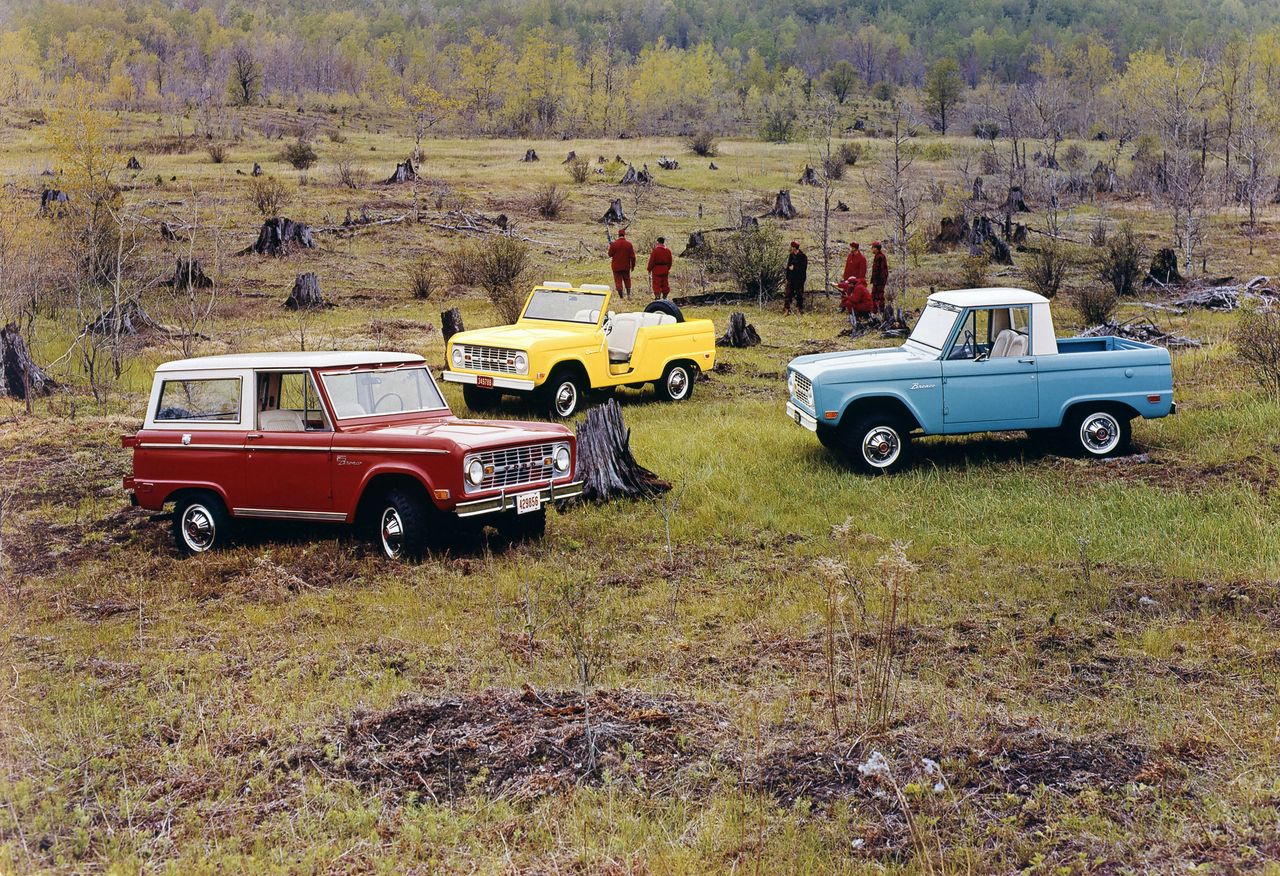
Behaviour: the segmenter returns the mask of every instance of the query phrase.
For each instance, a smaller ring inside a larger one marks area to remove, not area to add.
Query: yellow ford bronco
[[[697,373],[715,366],[715,339],[713,323],[706,319],[686,320],[678,307],[668,300],[654,300],[640,313],[614,313],[608,309],[612,290],[602,285],[573,286],[565,282],[544,282],[532,291],[516,324],[462,332],[449,339],[447,354],[450,369],[443,372],[444,381],[462,384],[466,405],[477,412],[494,407],[503,394],[529,397],[552,418],[569,418],[582,409],[590,392],[605,397],[622,385],[638,388],[651,381],[662,400],[683,401],[692,395]]]

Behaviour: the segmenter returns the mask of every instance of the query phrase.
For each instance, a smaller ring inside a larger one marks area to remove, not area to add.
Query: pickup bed
[[[1095,457],[1113,456],[1128,449],[1132,419],[1164,417],[1174,412],[1171,362],[1168,350],[1126,339],[1110,337],[1056,339],[1048,299],[1019,289],[977,289],[932,294],[912,334],[901,347],[803,356],[789,363],[787,415],[864,472],[885,473],[899,469],[908,462],[912,432],[927,435],[1019,430],[1052,432],[1064,451]]]

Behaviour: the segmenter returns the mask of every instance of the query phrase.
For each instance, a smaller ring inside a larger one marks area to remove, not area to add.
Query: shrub
[[[865,153],[865,147],[863,143],[855,141],[853,142],[843,142],[838,144],[834,153],[846,166],[855,166]]]
[[[830,180],[839,180],[843,178],[845,171],[846,164],[836,153],[823,157],[822,163],[823,173],[826,178]]]
[[[1269,310],[1248,310],[1241,312],[1238,322],[1231,332],[1230,337],[1238,361],[1263,388],[1272,395],[1280,396],[1280,313]]]
[[[1083,169],[1088,156],[1085,150],[1078,143],[1071,143],[1063,153],[1062,161],[1062,165],[1069,170],[1078,172]]]
[[[331,129],[327,135],[329,140],[334,143],[341,144],[346,142],[347,138],[339,129]]]
[[[782,234],[771,226],[763,226],[729,234],[724,246],[718,248],[725,269],[743,291],[756,296],[762,303],[774,296],[783,283],[785,266],[788,255],[788,245]]]
[[[437,281],[434,263],[428,256],[422,256],[411,263],[407,269],[410,293],[413,298],[421,300],[428,300],[432,298],[437,286]]]
[[[223,163],[227,156],[227,150],[224,144],[218,143],[210,143],[206,148],[207,153],[212,163],[219,164]]]
[[[504,323],[514,323],[518,318],[526,296],[522,287],[524,278],[530,267],[530,250],[527,244],[516,238],[505,236],[491,236],[474,250],[476,283],[485,291]]]
[[[688,145],[693,154],[703,157],[715,157],[718,153],[718,144],[711,131],[703,129],[691,136],[688,141]]]
[[[317,155],[310,142],[300,135],[296,140],[285,146],[280,155],[281,160],[289,164],[297,170],[305,170],[311,167],[317,159]]]
[[[1069,246],[1061,241],[1051,238],[1046,238],[1040,248],[1029,252],[1029,257],[1026,269],[1028,280],[1034,291],[1047,298],[1053,299],[1060,290],[1065,279],[1072,257]]]
[[[766,112],[761,124],[760,135],[763,140],[776,143],[784,143],[790,141],[796,133],[797,113],[791,108],[780,107],[772,109]]]
[[[973,136],[980,139],[992,141],[999,137],[1000,133],[1000,125],[994,121],[988,120],[973,122],[972,129]]]
[[[893,85],[887,81],[881,80],[874,85],[871,90],[871,97],[875,100],[883,102],[889,102],[893,100],[895,92]]]
[[[567,194],[561,190],[553,183],[539,189],[533,196],[532,203],[538,214],[545,218],[554,219],[560,215],[567,201]]]
[[[1116,297],[1132,295],[1144,270],[1143,265],[1145,257],[1141,241],[1129,223],[1124,223],[1107,242],[1100,255],[1098,266],[1099,276],[1110,285]]]
[[[261,176],[250,179],[250,199],[255,210],[265,218],[271,218],[279,215],[284,206],[288,204],[292,196],[287,186],[272,176]]]
[[[990,263],[989,257],[983,252],[973,255],[966,256],[962,262],[961,269],[961,280],[965,289],[985,288],[988,284],[988,275]]]
[[[444,267],[446,279],[450,285],[470,288],[479,286],[479,277],[477,269],[477,258],[474,246],[462,246],[451,251],[446,258]]]
[[[567,170],[572,181],[577,184],[582,184],[586,182],[590,173],[590,163],[588,159],[581,156],[577,156],[568,163]]]
[[[948,160],[952,157],[954,151],[950,145],[944,142],[934,141],[930,141],[919,146],[918,155],[923,161],[936,162]]]
[[[1108,323],[1111,319],[1118,301],[1115,290],[1109,286],[1098,284],[1090,284],[1078,290],[1075,295],[1075,305],[1085,323],[1089,325],[1099,325]]]
[[[352,189],[358,189],[364,186],[368,182],[370,175],[367,169],[358,165],[349,157],[342,157],[335,163],[335,180],[340,185]]]

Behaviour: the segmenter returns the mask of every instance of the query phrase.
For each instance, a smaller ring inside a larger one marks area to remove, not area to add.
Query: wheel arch
[[[392,466],[382,466],[371,471],[362,483],[358,493],[358,499],[348,515],[348,522],[359,524],[366,521],[371,513],[375,513],[377,502],[392,489],[398,487],[420,492],[433,507],[440,508],[432,493],[433,487],[423,472],[408,467]]]
[[[232,505],[225,491],[220,485],[213,483],[188,483],[179,485],[174,485],[163,497],[160,501],[161,506],[171,503],[176,503],[182,500],[185,496],[195,493],[212,493],[222,502],[229,515],[234,516]]]
[[[836,424],[841,425],[850,422],[852,418],[876,413],[892,415],[907,424],[909,431],[922,428],[921,419],[909,404],[899,396],[891,394],[882,394],[854,398],[846,403]],[[823,423],[821,417],[818,423]]]
[[[1125,401],[1107,398],[1075,399],[1065,403],[1059,415],[1057,425],[1060,427],[1068,423],[1074,417],[1086,409],[1101,410],[1106,410],[1131,421],[1141,416],[1140,412],[1134,407]]]

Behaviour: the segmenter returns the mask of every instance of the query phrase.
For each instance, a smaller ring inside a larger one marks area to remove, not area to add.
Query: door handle
[[[1035,358],[1020,358],[1017,362],[1024,364],[1035,364]]]
[[[251,440],[260,439],[264,436],[260,433],[247,433],[246,436],[246,440]]]

